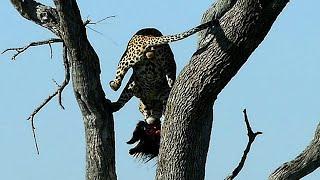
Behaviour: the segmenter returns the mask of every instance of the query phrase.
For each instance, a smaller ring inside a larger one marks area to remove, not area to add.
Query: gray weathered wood
[[[205,167],[213,120],[212,115],[213,104],[217,96],[230,80],[238,71],[246,61],[250,55],[261,42],[267,34],[276,18],[288,2],[288,0],[238,0],[228,5],[229,10],[220,7],[224,12],[216,14],[214,6],[205,13],[203,21],[211,20],[207,17],[218,16],[222,16],[220,19],[220,27],[212,28],[213,35],[206,33],[202,37],[205,39],[200,40],[200,49],[195,53],[190,62],[182,71],[178,77],[168,100],[164,123],[162,129],[161,144],[156,179],[159,180],[200,180],[204,179],[205,173]]]
[[[62,0],[54,0],[58,13],[60,19],[61,37],[68,48],[68,51],[71,62],[71,72],[74,92],[82,113],[85,127],[86,138],[87,146],[86,150],[87,172],[86,176],[88,180],[112,180],[116,179],[115,166],[115,161],[114,128],[113,117],[111,112],[100,82],[100,70],[99,59],[96,53],[87,38],[85,25],[84,27],[77,4],[75,0],[70,0],[66,1]]]
[[[87,39],[86,30],[81,17],[77,4],[75,0],[55,0],[56,9],[48,6],[43,5],[33,0],[10,0],[14,6],[23,17],[36,23],[48,29],[62,39],[68,50],[74,93],[82,113],[85,127],[86,147],[86,159],[87,163],[86,180],[116,180],[115,163],[114,126],[113,117],[109,107],[109,103],[104,94],[100,81],[100,70],[99,59],[97,55]]]
[[[163,180],[204,179],[205,171],[205,166],[213,120],[213,112],[212,108],[216,97],[246,61],[249,56],[265,37],[274,21],[289,0],[220,0],[210,7],[203,16],[203,23],[215,17],[220,19],[220,26],[202,33],[199,43],[199,48],[187,66],[183,70],[174,86],[167,105],[166,120],[163,127],[158,169],[156,178]],[[46,28],[62,39],[68,50],[74,92],[83,116],[87,145],[87,167],[86,180],[116,180],[115,166],[114,131],[113,117],[109,108],[109,104],[102,89],[100,81],[100,67],[98,57],[86,36],[86,30],[83,24],[77,4],[75,0],[54,0],[56,8],[49,7],[33,0],[10,0],[14,6],[23,17],[36,23],[41,26]],[[314,139],[308,147],[294,160],[283,165],[270,175],[269,179],[298,179],[310,173],[320,166],[319,149],[320,126],[318,126]]]
[[[269,176],[269,180],[297,180],[309,174],[315,170],[320,166],[320,124],[318,124],[315,134],[312,141],[311,142],[302,153],[297,156],[294,160],[285,163],[278,168]]]
[[[55,35],[60,36],[59,21],[57,11],[53,8],[49,6],[44,5],[36,1],[32,0],[10,0],[11,2],[20,14],[25,18],[39,25],[48,29],[55,34]]]

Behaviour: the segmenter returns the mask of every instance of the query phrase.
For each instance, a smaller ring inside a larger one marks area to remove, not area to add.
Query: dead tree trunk
[[[217,17],[221,25],[201,34],[199,47],[189,63],[181,73],[174,86],[168,101],[165,121],[162,130],[162,138],[156,179],[163,180],[199,180],[204,179],[206,158],[208,150],[213,119],[213,105],[216,97],[246,61],[250,55],[262,41],[270,29],[277,17],[289,0],[219,0],[204,14],[203,23]],[[34,22],[39,25],[48,29],[58,37],[55,42],[63,42],[65,51],[68,55],[66,71],[70,65],[74,92],[83,116],[87,146],[86,159],[87,163],[86,180],[116,180],[115,165],[114,126],[113,117],[109,106],[109,102],[105,97],[100,81],[100,70],[99,59],[87,38],[85,26],[79,11],[76,0],[54,0],[56,8],[49,7],[32,0],[11,0],[11,2],[23,17]],[[295,160],[282,166],[271,175],[269,179],[293,179],[302,177],[319,166],[319,127],[314,139],[309,147]],[[28,48],[17,50],[19,54]],[[287,168],[294,167],[290,173]],[[61,93],[57,91],[55,95]]]
[[[168,102],[164,125],[163,123],[160,151],[156,179],[161,180],[191,180],[195,179],[199,180],[204,179],[206,159],[208,150],[213,119],[213,105],[216,97],[246,61],[250,55],[261,42],[269,31],[273,23],[289,0],[220,0],[205,13],[203,21],[207,21],[215,17],[219,18],[220,22],[220,27],[216,27],[209,32],[203,34],[197,51],[192,58],[190,62],[181,72],[172,90]]]
[[[87,169],[87,179],[94,180],[116,179],[115,168],[114,130],[113,117],[100,82],[100,68],[99,59],[96,53],[87,38],[85,26],[83,23],[76,1],[74,0],[65,1],[61,0],[54,0],[58,14],[60,19],[61,37],[68,49],[68,53],[70,58],[71,71],[74,93],[82,113],[85,127],[85,133],[87,145],[86,153]]]
[[[71,76],[73,85],[74,93],[82,113],[85,128],[86,146],[86,179],[91,180],[116,180],[115,163],[114,127],[113,117],[100,82],[100,70],[99,59],[93,48],[90,44],[87,38],[85,26],[81,18],[80,12],[77,5],[76,0],[54,0],[56,8],[49,7],[41,4],[33,0],[10,0],[21,15],[27,19],[32,21],[48,29],[61,39],[67,49],[69,63],[71,70]]]

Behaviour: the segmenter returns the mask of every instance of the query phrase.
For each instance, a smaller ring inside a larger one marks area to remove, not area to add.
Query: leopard
[[[169,45],[169,43],[181,40],[190,36],[202,30],[218,24],[217,20],[213,20],[181,33],[167,36],[163,36],[161,32],[154,28],[147,28],[139,30],[130,40],[124,53],[119,61],[115,79],[109,82],[109,84],[112,90],[117,91],[120,87],[124,77],[130,68],[132,68],[133,72],[121,94],[117,101],[111,103],[113,112],[119,111],[130,99],[134,96],[140,99],[139,110],[144,116],[144,121],[139,121],[135,129],[132,138],[126,143],[131,144],[140,141],[134,148],[130,149],[129,154],[146,156],[151,159],[157,156],[160,143],[160,135],[161,123],[160,119],[163,115],[165,111],[165,107],[171,90],[176,78],[176,63],[174,59],[174,55]]]
[[[168,43],[154,47],[151,52],[146,52],[147,61],[138,62],[133,67],[133,72],[126,86],[121,93],[117,101],[112,103],[112,108],[114,112],[119,110],[134,96],[140,99],[139,110],[144,115],[144,120],[138,122],[132,134],[131,138],[126,144],[133,144],[138,142],[134,147],[129,150],[129,154],[135,157],[141,157],[146,162],[152,159],[158,155],[160,143],[160,135],[161,123],[160,119],[164,111],[167,100],[171,89],[176,78],[176,65],[173,53]],[[154,28],[145,28],[138,31],[135,35],[139,35],[159,37],[163,36],[161,32]],[[123,56],[128,52],[128,47]]]
[[[132,66],[133,72],[129,79],[127,84],[121,93],[117,101],[112,103],[113,111],[115,112],[119,110],[134,96],[140,99],[139,110],[143,115],[145,120],[151,116],[159,120],[162,115],[164,107],[170,91],[176,78],[176,64],[174,58],[173,52],[168,44],[163,44],[152,48],[152,51],[145,53],[149,61],[141,61]],[[135,35],[144,36],[160,37],[163,36],[161,32],[154,28],[145,28],[138,31]],[[126,56],[130,50],[128,47],[122,56]],[[125,65],[128,62],[120,61],[119,66]]]
[[[172,63],[165,62],[165,58],[159,58],[162,57],[166,57],[166,51],[164,51],[160,48],[157,48],[157,46],[165,45],[166,44],[184,39],[196,33],[209,27],[220,25],[218,19],[214,19],[198,26],[190,29],[184,32],[173,35],[163,36],[156,36],[148,34],[146,29],[139,31],[132,37],[128,43],[126,50],[122,56],[119,63],[114,80],[109,82],[110,88],[116,91],[120,88],[123,78],[130,68],[134,68],[135,65],[142,62],[151,61],[158,61],[152,63],[157,64],[164,68],[165,71],[169,69]],[[172,79],[169,77],[167,77],[170,82],[170,87],[172,84]]]

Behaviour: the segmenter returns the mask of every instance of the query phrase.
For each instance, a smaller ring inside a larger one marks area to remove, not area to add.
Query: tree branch
[[[41,4],[33,0],[11,0],[11,2],[23,17],[36,23],[48,29],[63,40],[65,46],[64,51],[64,57],[67,57],[66,52],[68,52],[68,59],[69,63],[64,62],[66,70],[70,64],[71,76],[75,95],[82,113],[85,127],[87,146],[87,172],[86,174],[87,180],[116,180],[115,165],[114,125],[112,113],[110,107],[110,102],[105,97],[100,80],[100,70],[99,59],[97,55],[88,40],[86,34],[86,30],[82,20],[78,6],[75,0],[54,0],[56,9]],[[68,81],[65,80],[55,93],[51,95],[30,115],[29,119],[31,120],[34,136],[35,138],[34,127],[34,117],[52,98],[58,94],[59,104],[63,107],[61,101],[61,93]],[[66,79],[69,79],[69,75],[66,71]],[[17,52],[22,51],[22,49],[18,49]]]
[[[237,1],[238,0],[218,0],[210,6],[208,10],[204,13],[202,18],[201,23],[205,23],[213,19],[219,19],[227,12],[232,8]],[[199,44],[197,45],[204,44],[205,44],[205,40],[209,38],[213,39],[212,38],[213,32],[210,36],[209,29],[208,29],[200,32],[199,33]]]
[[[27,45],[23,47],[13,48],[9,48],[3,51],[1,54],[3,54],[9,51],[15,51],[17,52],[13,55],[12,60],[16,60],[16,57],[20,54],[27,50],[29,48],[34,46],[38,46],[48,44],[50,48],[50,56],[52,59],[52,50],[51,43],[64,42],[60,39],[56,38],[50,38],[52,39],[42,41],[38,41],[32,42]]]
[[[65,109],[62,103],[62,93],[63,89],[67,86],[70,80],[70,66],[69,62],[70,63],[68,59],[68,53],[67,48],[64,44],[63,51],[63,60],[65,71],[65,78],[63,82],[59,87],[58,92],[58,101],[60,105],[63,108],[61,109]]]
[[[63,47],[63,58],[65,70],[65,78],[62,84],[57,86],[59,87],[58,88],[53,94],[49,95],[49,97],[44,100],[44,102],[39,105],[31,114],[31,115],[26,119],[31,121],[32,132],[33,134],[35,145],[37,152],[37,154],[39,154],[39,150],[36,137],[35,131],[34,118],[37,113],[48,103],[52,100],[52,98],[58,95],[58,102],[62,109],[64,109],[64,107],[62,104],[62,100],[61,96],[64,89],[68,84],[70,80],[70,71],[69,64],[67,56],[67,49],[64,45]]]
[[[232,174],[225,178],[225,180],[233,180],[239,173],[242,169],[246,160],[248,154],[250,150],[252,144],[257,136],[258,135],[263,133],[261,132],[253,132],[252,128],[251,127],[247,116],[246,109],[243,110],[245,123],[247,128],[248,142],[248,143],[245,149],[242,157],[237,167],[233,170]]]
[[[29,20],[34,22],[39,25],[46,28],[52,32],[59,37],[60,37],[59,21],[58,17],[57,12],[55,9],[49,6],[44,5],[36,1],[32,0],[10,0],[11,2],[19,13],[25,18]]]
[[[83,22],[84,26],[91,25],[95,25],[100,23],[110,18],[113,18],[117,16],[113,15],[112,16],[108,16],[95,22],[92,22],[92,20],[88,19],[85,21],[84,20],[84,24]]]
[[[228,83],[236,74],[251,54],[263,40],[269,31],[272,25],[289,0],[238,0],[227,5],[231,9],[224,10],[219,20],[220,26],[215,27],[200,40],[199,48],[192,58],[188,65],[182,70],[175,83],[171,91],[166,108],[165,120],[162,126],[161,140],[156,180],[193,179],[202,180],[205,176],[205,167],[211,132],[213,121],[212,113],[213,105],[218,95]],[[205,16],[204,22],[211,20],[213,16]],[[216,3],[223,2],[230,2],[230,0],[221,0]],[[216,14],[210,10],[206,13]]]
[[[37,154],[39,154],[39,150],[35,132],[34,118],[37,113],[49,102],[50,102],[52,98],[58,95],[58,102],[62,109],[64,109],[64,107],[62,104],[62,92],[69,82],[70,80],[70,70],[68,61],[67,56],[67,49],[64,45],[63,47],[63,58],[65,73],[65,78],[62,84],[57,86],[59,87],[58,88],[53,94],[49,95],[49,97],[44,100],[44,102],[39,105],[30,115],[30,116],[26,119],[31,121],[31,126],[34,139],[35,146],[36,148]],[[42,45],[49,44],[50,50],[50,55],[52,59],[52,50],[51,43],[64,42],[60,39],[56,38],[52,38],[48,40],[38,41],[32,42],[27,45],[23,47],[13,48],[9,48],[3,51],[2,54],[9,51],[15,51],[17,52],[13,55],[12,60],[15,60],[18,55],[24,52],[31,47],[36,46],[38,46]]]
[[[315,132],[313,139],[303,152],[300,154],[293,160],[285,163],[278,168],[270,175],[268,179],[271,180],[296,180],[300,179],[309,174],[315,170],[320,166],[320,123],[319,123]]]

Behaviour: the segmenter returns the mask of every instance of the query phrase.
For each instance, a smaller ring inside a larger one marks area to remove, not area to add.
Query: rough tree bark
[[[87,39],[86,30],[81,17],[76,1],[72,0],[67,1],[63,0],[54,0],[58,14],[60,19],[61,37],[68,49],[74,93],[82,113],[85,127],[85,133],[87,145],[86,153],[87,167],[87,179],[101,180],[108,179],[116,179],[115,166],[114,123],[113,118],[109,104],[105,98],[105,95],[100,82],[100,68],[99,59],[96,53]]]
[[[82,113],[85,128],[86,146],[86,179],[91,180],[116,180],[115,163],[114,127],[113,117],[100,82],[100,71],[99,58],[90,44],[87,38],[85,26],[81,18],[80,12],[77,5],[76,0],[54,0],[56,8],[49,7],[32,0],[10,0],[14,6],[22,16],[48,29],[63,40],[65,46],[67,47],[68,53],[74,92],[76,98]]]
[[[162,131],[160,151],[156,179],[161,180],[199,180],[204,179],[205,173],[205,167],[213,119],[213,105],[216,97],[246,61],[250,55],[261,42],[269,31],[273,23],[289,0],[220,0],[217,4],[209,9],[204,16],[203,21],[207,21],[214,17],[220,18],[220,27],[216,27],[209,33],[205,33],[200,41],[198,50],[194,55],[188,65],[183,69],[174,85],[169,98]]]
[[[277,169],[269,176],[269,180],[297,180],[309,174],[319,167],[320,165],[320,124],[318,124],[314,137],[310,144],[306,148],[306,149],[293,160],[289,162],[287,162],[282,165]]]
[[[170,95],[162,131],[162,137],[156,179],[163,180],[185,180],[204,179],[206,159],[213,120],[213,105],[216,97],[246,61],[250,55],[265,37],[277,17],[289,0],[220,0],[208,9],[203,16],[203,22],[209,21],[214,17],[220,20],[221,25],[201,34],[198,49],[187,66],[183,70],[177,80]],[[85,26],[80,15],[76,0],[54,0],[56,8],[43,5],[33,0],[10,0],[14,6],[23,17],[34,22],[39,25],[48,29],[61,39],[67,49],[71,71],[74,93],[82,113],[85,127],[85,133],[87,144],[86,158],[87,162],[86,180],[116,180],[115,166],[114,131],[113,117],[109,107],[109,102],[106,98],[101,86],[99,58],[90,44],[87,38]],[[319,166],[319,140],[320,128],[318,127],[314,139],[304,152],[293,161],[285,164],[276,170],[269,178],[274,179],[295,179],[306,175]]]

